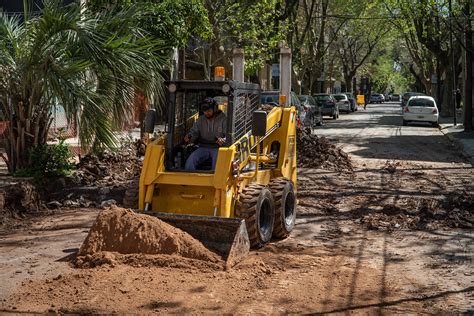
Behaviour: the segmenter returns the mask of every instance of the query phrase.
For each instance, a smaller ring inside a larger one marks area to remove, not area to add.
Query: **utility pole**
[[[465,72],[466,72],[465,77],[466,77],[464,93],[464,132],[471,132],[473,129],[473,106],[472,102],[473,96],[473,53],[473,34],[471,18],[471,9],[469,2],[471,1],[467,1],[464,7],[464,11],[466,19],[465,30]]]

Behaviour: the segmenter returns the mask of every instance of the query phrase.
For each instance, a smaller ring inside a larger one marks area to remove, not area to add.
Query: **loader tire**
[[[251,248],[259,248],[271,241],[275,216],[274,200],[270,190],[266,185],[251,184],[242,191],[240,198],[235,211],[236,216],[245,220]]]
[[[139,177],[137,177],[130,182],[128,188],[126,189],[122,203],[125,208],[138,209],[139,191]]]
[[[273,233],[273,237],[280,239],[288,237],[295,226],[296,214],[296,199],[293,182],[283,176],[272,180],[269,185],[270,188],[275,201],[275,220]]]

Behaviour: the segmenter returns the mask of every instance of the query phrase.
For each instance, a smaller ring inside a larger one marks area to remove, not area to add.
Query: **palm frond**
[[[69,120],[79,119],[79,136],[83,145],[102,144],[113,147],[115,140],[112,131],[130,117],[133,107],[134,89],[141,89],[149,98],[162,94],[162,69],[166,62],[166,53],[169,49],[159,40],[153,38],[133,22],[139,12],[134,6],[124,10],[117,10],[94,13],[77,4],[64,6],[57,0],[44,1],[44,7],[40,15],[36,16],[21,24],[18,19],[0,14],[0,92],[9,90],[13,85],[18,87],[6,93],[22,102],[25,108],[17,107],[15,111],[31,115],[50,111],[52,104],[51,100],[58,100],[63,105]]]

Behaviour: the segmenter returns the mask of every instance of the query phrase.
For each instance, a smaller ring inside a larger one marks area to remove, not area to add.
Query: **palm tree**
[[[159,41],[152,38],[134,22],[139,12],[133,8],[94,13],[76,3],[64,7],[57,0],[44,1],[44,7],[38,15],[22,21],[17,17],[10,17],[0,12],[0,109],[10,123],[6,139],[7,162],[10,173],[29,166],[34,162],[30,161],[29,153],[32,148],[46,143],[50,125],[52,109],[58,100],[63,106],[69,121],[77,121],[79,138],[83,146],[97,148],[103,146],[113,146],[115,142],[113,131],[131,116],[135,88],[139,89],[148,96],[160,94],[162,83],[161,70],[164,64],[166,47]]]

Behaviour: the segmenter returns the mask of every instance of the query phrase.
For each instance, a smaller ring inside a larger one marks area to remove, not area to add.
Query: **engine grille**
[[[251,131],[252,117],[252,113],[259,108],[260,102],[260,94],[258,90],[248,89],[237,89],[234,94],[233,99],[233,119],[232,121],[233,127],[231,130],[233,141],[237,140],[241,137],[247,133]]]

